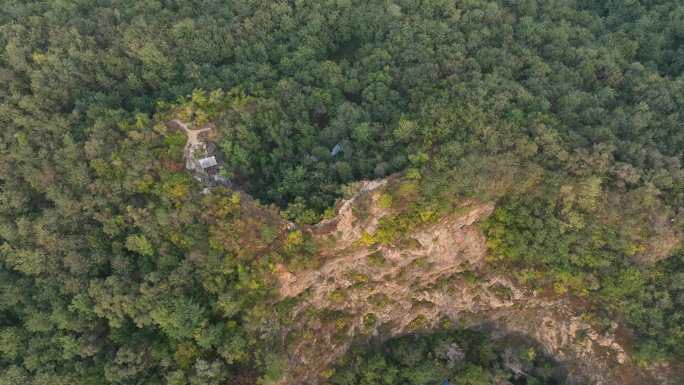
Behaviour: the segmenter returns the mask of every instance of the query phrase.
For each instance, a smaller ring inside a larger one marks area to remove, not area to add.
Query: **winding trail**
[[[168,122],[167,125],[168,126],[182,129],[186,134],[188,139],[184,148],[184,155],[187,159],[191,155],[190,152],[192,148],[200,145],[199,135],[204,132],[210,131],[213,128],[210,126],[206,126],[200,129],[194,130],[189,129],[188,125],[177,119],[175,119]]]

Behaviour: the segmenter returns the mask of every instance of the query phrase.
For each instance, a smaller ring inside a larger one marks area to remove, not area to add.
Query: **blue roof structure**
[[[335,145],[331,151],[331,156],[335,156],[336,155],[342,151],[342,145],[339,143]]]

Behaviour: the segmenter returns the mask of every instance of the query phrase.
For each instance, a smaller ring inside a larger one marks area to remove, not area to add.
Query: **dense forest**
[[[684,253],[680,243],[684,223],[684,3],[670,0],[314,0],[74,0],[46,1],[4,0],[0,12],[0,223],[0,385],[188,384],[192,385],[274,383],[283,367],[277,344],[280,312],[269,273],[273,263],[314,258],[316,249],[297,231],[283,238],[275,225],[281,216],[304,225],[329,217],[349,182],[398,174],[420,186],[420,207],[439,207],[455,196],[496,202],[497,210],[484,225],[493,267],[510,271],[522,283],[553,294],[585,298],[598,324],[619,320],[631,328],[640,362],[684,361]],[[162,123],[180,115],[191,121],[215,123],[223,174],[261,203],[260,214],[239,194],[220,187],[208,195],[182,168],[183,137]],[[485,358],[464,369],[489,373],[493,359]],[[382,356],[369,352],[364,369],[372,373]],[[388,355],[387,365],[401,365],[401,357]],[[339,379],[338,384],[365,383]]]
[[[563,374],[552,361],[537,352],[534,346],[529,345],[523,340],[516,340],[493,342],[484,333],[464,330],[449,331],[442,331],[429,335],[410,335],[393,339],[379,346],[350,353],[343,361],[330,381],[335,385],[405,385],[422,384],[487,385],[497,383],[504,383],[520,385],[553,385],[563,382]]]

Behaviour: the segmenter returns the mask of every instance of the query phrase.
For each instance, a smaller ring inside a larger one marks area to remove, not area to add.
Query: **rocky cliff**
[[[517,333],[533,340],[558,361],[567,375],[567,384],[673,384],[665,368],[639,368],[628,354],[629,341],[616,323],[607,331],[598,331],[583,314],[581,303],[572,298],[544,297],[517,284],[513,279],[488,265],[486,241],[478,226],[494,209],[494,204],[469,200],[461,202],[453,213],[414,229],[396,244],[371,244],[363,241],[364,234],[374,234],[380,220],[392,212],[378,203],[388,186],[385,181],[363,182],[354,197],[341,203],[336,217],[309,229],[322,248],[320,252],[321,265],[318,269],[292,272],[282,265],[276,268],[282,299],[293,304],[293,320],[285,336],[289,359],[283,384],[323,384],[332,366],[354,343],[372,338],[383,339],[407,333],[422,332],[448,324],[487,330],[497,338]]]

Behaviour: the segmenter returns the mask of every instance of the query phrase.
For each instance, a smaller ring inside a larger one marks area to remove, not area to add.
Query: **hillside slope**
[[[294,302],[292,313],[294,320],[286,331],[288,357],[287,373],[280,384],[324,384],[327,370],[355,343],[372,339],[387,339],[398,335],[427,332],[441,328],[445,323],[488,331],[499,338],[513,334],[521,334],[541,345],[546,353],[558,361],[566,372],[568,384],[626,385],[649,384],[677,384],[676,376],[668,366],[644,368],[637,365],[629,354],[630,341],[621,330],[623,326],[615,323],[607,330],[600,330],[590,323],[580,300],[569,296],[549,297],[525,288],[514,280],[512,274],[503,274],[487,264],[486,240],[478,224],[492,214],[494,204],[463,200],[456,212],[414,230],[398,245],[363,245],[363,234],[375,233],[382,218],[392,214],[378,203],[388,185],[384,181],[363,182],[354,196],[340,204],[337,217],[320,224],[312,229],[315,238],[331,246],[319,250],[324,261],[318,269],[290,272],[281,264],[277,269],[281,298]],[[359,206],[363,206],[364,218],[358,218]]]

